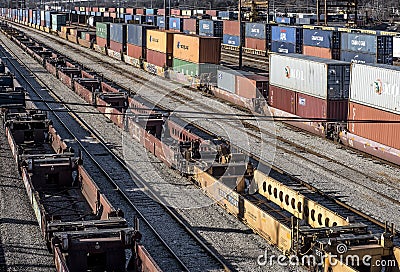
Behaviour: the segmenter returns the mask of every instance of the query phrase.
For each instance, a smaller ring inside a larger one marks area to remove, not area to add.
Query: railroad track
[[[162,89],[161,90],[166,88],[165,86],[161,86],[160,84],[155,83],[153,88],[158,88],[158,90]],[[179,102],[180,98],[179,100],[177,97],[171,96],[173,97],[168,97],[174,100],[175,102]],[[202,110],[206,109],[210,109],[210,107],[208,107],[203,104],[204,105],[200,105]],[[314,186],[307,185],[308,188],[312,188]],[[178,97],[183,97],[186,96],[182,94]],[[144,77],[138,76],[138,77],[139,79]],[[347,206],[344,203],[342,204],[345,206]],[[107,65],[108,68],[111,65]],[[183,104],[182,100],[181,102],[180,100],[181,104]],[[249,130],[251,130],[250,128],[247,132],[247,134]],[[382,224],[378,222],[381,226]],[[136,82],[138,81],[136,78]],[[192,97],[191,100],[193,101]],[[116,68],[112,69],[115,70],[115,69]],[[356,211],[355,208],[354,211]],[[332,175],[332,170],[331,173]],[[197,109],[196,107],[195,109]],[[258,132],[260,132],[259,130]],[[297,157],[299,157],[298,155]],[[315,190],[314,188],[313,190]],[[259,139],[258,140],[259,142]],[[290,152],[289,153],[290,155]]]
[[[154,195],[148,191],[144,192],[143,180],[108,148],[106,144],[96,132],[81,118],[73,113],[61,110],[58,103],[44,103],[38,103],[39,108],[47,110],[54,125],[62,137],[72,143],[74,147],[83,151],[85,168],[92,174],[96,173],[95,180],[103,179],[109,183],[104,192],[108,194],[119,194],[119,198],[114,197],[109,198],[123,205],[127,218],[137,217],[142,221],[141,230],[151,255],[164,271],[201,271],[205,268],[213,270],[230,270],[200,239],[179,218]],[[20,80],[35,101],[48,101],[52,100],[61,102],[55,93],[49,93],[44,82],[40,82],[32,76],[34,72],[20,65],[18,56],[13,56],[2,47],[0,51],[0,55],[5,63]],[[77,120],[82,125],[78,125]],[[133,175],[134,180],[130,179]]]

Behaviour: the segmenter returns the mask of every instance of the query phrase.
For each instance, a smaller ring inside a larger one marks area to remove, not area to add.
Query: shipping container
[[[127,43],[127,55],[130,57],[137,59],[144,59],[145,57],[145,47],[143,47]]]
[[[146,16],[144,15],[135,15],[134,14],[133,19],[136,24],[141,24],[145,23],[146,19]]]
[[[347,99],[349,94],[350,74],[350,63],[339,61],[301,55],[299,54],[270,54],[269,64],[270,66],[269,70],[270,84],[275,86],[326,99],[333,100]]]
[[[393,57],[398,58],[400,58],[400,36],[396,36],[398,37],[393,37]]]
[[[352,133],[361,137],[372,140],[387,146],[392,147],[396,149],[400,149],[400,143],[399,139],[400,131],[400,123],[382,123],[378,122],[374,123],[350,122],[348,124],[348,130]],[[349,120],[375,120],[396,121],[400,121],[400,115],[386,111],[381,110],[376,108],[350,101],[349,104]]]
[[[206,9],[205,14],[207,14],[213,17],[216,17],[218,14],[217,10],[207,10]]]
[[[160,28],[161,29],[165,29],[167,28],[165,22],[165,17],[163,16],[158,16],[157,18],[157,22],[156,26]],[[168,16],[167,19],[168,21]]]
[[[110,42],[109,49],[114,51],[116,52],[123,53],[125,50],[126,43],[125,45],[116,41],[110,40]]]
[[[400,115],[400,67],[385,65],[366,65],[354,63],[351,66],[352,71],[351,78],[351,85],[350,100],[354,102],[383,110],[389,111]]]
[[[332,57],[332,49],[323,47],[309,46],[304,45],[303,48],[303,54],[305,55],[318,57],[322,58],[333,59],[337,59]]]
[[[153,15],[157,14],[157,9],[150,8],[146,8],[145,10],[145,14],[148,15]]]
[[[218,13],[218,17],[219,17],[223,20],[237,20],[238,18],[238,14],[233,11],[219,11]],[[211,15],[214,16],[216,15]]]
[[[156,29],[152,30],[148,29],[150,30],[147,30],[147,43],[146,45],[147,49],[164,53],[172,53],[173,51],[173,37],[174,32],[160,30],[156,30]]]
[[[224,21],[223,22],[223,32],[224,36],[226,34],[234,36],[239,36],[240,34],[240,25],[238,21],[230,21],[226,20]],[[244,24],[242,24],[243,29],[242,29],[244,32]]]
[[[123,18],[125,23],[131,23],[129,22],[133,21],[133,15],[131,14],[124,14],[124,18]]]
[[[159,67],[167,68],[168,67],[172,67],[172,54],[170,53],[160,52],[152,50],[147,49],[146,59],[147,61],[148,62],[155,65]]]
[[[227,91],[231,93],[235,93],[236,89],[236,74],[240,73],[239,72],[234,70],[221,69],[217,69],[217,87],[220,89]]]
[[[198,34],[199,32],[199,22],[197,19],[193,18],[184,18],[183,23],[183,32],[187,34]]]
[[[205,36],[218,37],[222,37],[223,33],[223,21],[205,20],[199,20],[199,35]]]
[[[245,35],[246,39],[247,37],[261,39],[267,40],[267,25],[264,23],[258,23],[246,22],[245,27]]]
[[[267,51],[267,40],[262,39],[252,38],[246,37],[245,40],[245,47],[248,48],[265,51]]]
[[[137,8],[135,12],[136,15],[145,15],[145,10],[141,8]]]
[[[192,10],[182,10],[181,12],[182,16],[184,16],[188,17],[192,16]]]
[[[157,11],[157,15],[165,15],[165,9],[158,9]]]
[[[96,44],[101,47],[108,47],[109,45],[110,40],[109,42],[109,40],[98,36],[96,36]]]
[[[281,110],[289,113],[294,114],[296,113],[296,92],[282,88],[272,85],[269,86],[268,102],[270,106]]]
[[[290,43],[297,44],[302,44],[303,40],[303,33],[302,29],[298,27],[278,26],[272,26],[271,29],[271,41],[277,41]]]
[[[310,18],[296,18],[296,22],[294,22],[298,25],[313,25],[316,21],[316,19]]]
[[[52,30],[55,31],[61,31],[61,26],[65,26],[66,24],[66,14],[53,14],[51,15],[52,21]]]
[[[153,15],[146,15],[145,18],[145,23],[151,25],[156,25],[156,20],[157,16]]]
[[[102,38],[107,39],[109,42],[110,38],[110,23],[106,23],[98,22],[96,24],[96,36]]]
[[[175,30],[181,32],[183,31],[183,18],[171,17],[169,19],[169,30]]]
[[[127,43],[143,47],[146,47],[146,40],[147,42],[146,35],[146,30],[149,29],[153,29],[157,28],[155,26],[145,25],[132,24],[128,24],[127,27]]]
[[[181,73],[185,75],[200,77],[203,74],[211,74],[211,78],[216,78],[217,70],[218,69],[218,65],[214,64],[204,63],[195,63],[175,58],[173,58],[173,70],[176,72]]]
[[[253,74],[240,74],[236,76],[236,94],[242,97],[251,99],[256,98],[260,98],[262,97],[267,98],[268,96],[268,83],[269,79],[267,77],[259,75]]]
[[[291,53],[296,53],[296,45],[292,43],[288,43],[276,41],[272,41],[271,44],[271,51],[273,52],[286,54]]]
[[[328,100],[308,95],[307,94],[297,93],[296,96],[296,112],[295,114],[303,118],[317,118],[341,121],[347,121],[348,105],[348,99],[336,100]]]
[[[372,35],[357,33],[352,33],[342,32],[341,35],[341,50],[347,51],[351,51],[363,53],[375,54],[377,50],[376,51],[377,41],[377,37],[376,35]]]
[[[170,15],[173,16],[181,16],[182,14],[180,9],[171,9]]]
[[[174,58],[176,58],[187,61],[195,63],[212,63],[219,64],[221,55],[220,39],[218,38],[201,36],[180,34],[175,34],[174,37],[173,50],[173,54]]]
[[[340,59],[343,61],[355,63],[368,64],[373,64],[377,62],[375,54],[371,54],[358,52],[350,51],[343,51],[343,49],[340,53]]]
[[[239,46],[240,44],[240,37],[238,36],[236,36],[225,34],[224,33],[222,43],[226,45],[235,46]]]
[[[119,43],[125,45],[127,41],[127,24],[123,24],[111,23],[110,26],[110,41],[114,41]]]
[[[276,17],[275,21],[276,23],[285,24],[291,25],[295,23],[296,19],[297,18],[291,17]]]
[[[318,29],[304,29],[303,32],[303,44],[307,46],[319,47],[328,48],[332,48],[333,42],[333,31],[330,31]]]

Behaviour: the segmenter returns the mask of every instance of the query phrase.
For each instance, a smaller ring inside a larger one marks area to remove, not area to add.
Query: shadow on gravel
[[[0,220],[0,224],[10,224],[27,225],[32,225],[37,226],[38,224],[38,222],[33,220],[23,220],[11,218],[1,218]]]
[[[250,229],[242,230],[238,229],[222,228],[215,228],[203,227],[199,226],[201,227],[193,227],[193,231],[194,230],[198,232],[200,231],[209,232],[214,232],[231,233],[238,233],[249,234],[253,234],[254,232]]]
[[[0,236],[0,272],[7,272],[7,267],[4,253],[4,249],[3,244]]]

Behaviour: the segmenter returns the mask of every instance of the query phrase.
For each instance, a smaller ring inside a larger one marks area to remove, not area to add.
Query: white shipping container
[[[398,58],[400,58],[400,36],[396,36],[398,37],[393,37],[393,57]]]
[[[269,69],[270,84],[279,87],[321,98],[326,99],[329,92],[329,97],[339,97],[348,98],[348,77],[347,80],[347,87],[342,85],[346,85],[344,81],[344,73],[342,68],[347,66],[347,71],[350,65],[351,64],[345,62],[301,55],[299,54],[286,54],[282,55],[278,54],[270,54]],[[329,83],[328,80],[328,74],[329,76]]]
[[[362,104],[376,108],[400,114],[400,67],[385,65],[366,65],[353,63],[351,69],[351,77],[350,100]]]

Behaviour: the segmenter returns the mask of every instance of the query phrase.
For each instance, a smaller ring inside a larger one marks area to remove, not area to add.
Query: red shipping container
[[[133,8],[126,8],[126,13],[128,14],[135,15],[135,9]]]
[[[110,8],[112,7],[108,8],[108,12],[111,12],[109,13],[114,12],[116,11],[116,8]]]
[[[239,21],[234,21],[224,20],[223,23],[223,34],[226,34],[235,36],[239,36],[240,32],[240,26]]]
[[[85,10],[86,12],[90,12],[91,7],[86,7]]]
[[[117,18],[117,13],[113,12],[110,12],[109,17],[113,18]]]
[[[96,44],[101,47],[106,47],[107,45],[107,39],[99,37],[98,35],[96,38]]]
[[[332,59],[332,51],[330,48],[316,47],[312,46],[308,46],[304,45],[303,48],[303,54],[305,55],[319,57],[328,59]]]
[[[217,15],[217,10],[206,10],[206,14],[211,15],[209,16],[216,17]]]
[[[296,115],[306,118],[322,118],[333,119],[343,121],[347,120],[348,100],[327,100],[300,93],[297,93],[297,98]]]
[[[268,100],[270,106],[284,111],[293,114],[297,113],[296,112],[296,93],[293,91],[274,86],[270,86],[269,89],[269,95]]]
[[[168,67],[172,67],[172,54],[170,53],[164,53],[148,49],[146,54],[147,62],[148,62],[157,66],[162,67],[166,66]]]
[[[236,78],[236,94],[242,97],[248,98],[252,99],[253,98],[267,97],[268,91],[268,78],[263,76],[257,75],[237,75]]]
[[[92,7],[92,11],[95,12],[99,12],[99,8],[97,7]]]
[[[127,55],[133,58],[134,58],[138,59],[143,58],[143,47],[137,46],[138,45],[127,44]]]
[[[364,138],[366,138],[396,149],[400,149],[400,143],[399,139],[400,131],[400,123],[354,123],[348,122],[348,130],[352,133]],[[385,111],[363,105],[352,102],[349,102],[349,120],[379,120],[396,121],[400,121],[400,115]]]
[[[140,8],[136,9],[136,15],[144,15],[144,9]]]
[[[33,18],[33,10],[31,9],[30,8],[28,14],[29,12],[28,16],[30,17],[27,19],[27,22],[29,22],[29,18],[31,18]]]
[[[193,18],[184,18],[183,21],[183,30],[186,31],[192,32],[196,33],[198,29],[198,20]]]
[[[109,49],[110,49],[116,52],[123,52],[123,44],[121,43],[110,40],[110,44]]]
[[[181,15],[181,10],[179,9],[171,9],[170,14],[170,15],[174,15],[179,16]]]
[[[46,24],[45,20],[41,20],[40,22],[40,26],[43,26],[43,28]]]
[[[262,39],[250,38],[246,37],[245,40],[245,47],[248,48],[265,51],[267,50],[267,41]]]
[[[157,11],[157,15],[165,15],[165,9],[158,9]]]

